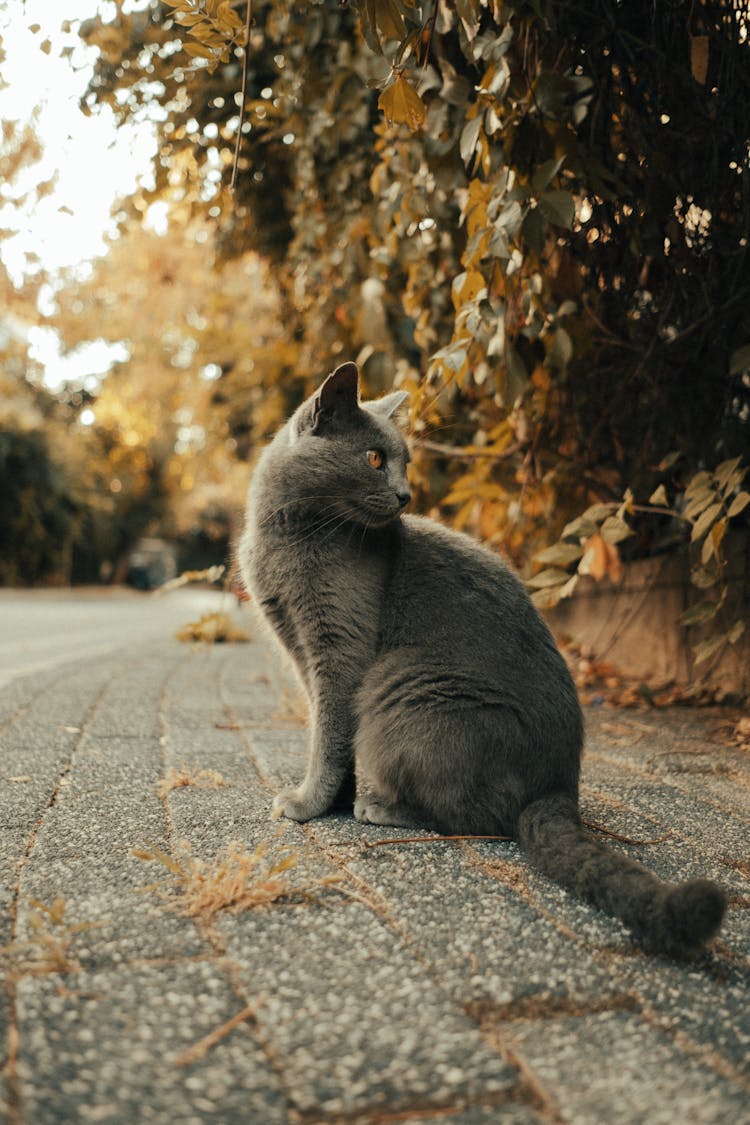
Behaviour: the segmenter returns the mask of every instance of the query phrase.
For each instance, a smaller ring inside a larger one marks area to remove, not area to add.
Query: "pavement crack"
[[[262,1003],[262,997],[251,998],[242,984],[242,971],[228,954],[224,937],[210,919],[198,915],[190,918],[210,952],[206,959],[221,973],[247,1013],[247,1018],[242,1021],[250,1030],[250,1034],[265,1056],[270,1069],[276,1074],[286,1105],[287,1118],[291,1120],[293,1112],[293,1103],[285,1081],[283,1064],[274,1051],[272,1045],[261,1032],[255,1013]],[[160,698],[159,713],[160,736],[159,743],[162,762],[162,776],[166,778],[168,766],[167,745],[169,735],[167,716],[167,706],[173,681],[180,666],[177,662],[165,681]],[[163,791],[158,794],[165,813],[167,843],[169,851],[173,858],[177,858],[174,821],[170,802],[173,791]],[[226,711],[230,710],[221,693],[226,659],[232,658],[230,653],[221,665],[218,677],[219,697]],[[265,784],[256,763],[254,763],[259,779]]]
[[[686,1055],[705,1066],[724,1079],[734,1084],[750,1096],[750,1078],[726,1059],[716,1050],[697,1043],[691,1036],[675,1027],[669,1019],[661,1015],[650,1005],[644,1001],[641,1005],[640,1013],[643,1020],[661,1033]]]
[[[225,661],[222,666],[218,678],[219,698],[231,729],[236,730],[244,747],[251,765],[261,785],[270,792],[275,794],[276,790],[265,773],[262,769],[252,746],[252,740],[247,734],[247,725],[239,720],[236,710],[229,699],[226,683],[226,670],[230,661]]]
[[[66,665],[58,674],[43,684],[25,701],[18,706],[16,710],[0,722],[0,732],[6,731],[33,710],[45,693],[53,689],[70,674],[70,666]],[[30,675],[25,679],[35,678]]]
[[[504,1109],[518,1108],[519,1104],[529,1104],[521,1088],[521,1082],[507,1091],[479,1098],[462,1098],[445,1103],[418,1101],[398,1110],[389,1110],[376,1107],[353,1110],[349,1113],[327,1114],[323,1118],[318,1111],[295,1111],[292,1119],[296,1125],[399,1125],[423,1120],[427,1123],[453,1117],[458,1114],[485,1109],[496,1110],[501,1114]],[[554,1125],[559,1121],[562,1125],[562,1118],[554,1118]],[[547,1120],[553,1123],[548,1116]]]
[[[95,716],[114,675],[113,671],[86,711],[78,734],[70,751],[58,774],[56,782],[42,812],[28,837],[24,850],[16,865],[16,880],[11,893],[11,899],[8,910],[12,943],[18,939],[19,904],[22,896],[23,873],[35,846],[38,835],[50,810],[57,802],[61,788],[72,769],[79,749],[88,727]],[[18,1071],[18,1058],[20,1046],[20,1032],[18,1014],[17,978],[11,973],[7,978],[5,985],[9,1012],[6,1053],[5,1061],[2,1068],[7,1087],[7,1100],[8,1104],[7,1125],[17,1125],[22,1119],[22,1093],[20,1077]]]

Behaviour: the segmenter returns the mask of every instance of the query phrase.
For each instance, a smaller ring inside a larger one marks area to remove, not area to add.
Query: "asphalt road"
[[[230,595],[204,588],[186,587],[164,594],[139,592],[123,587],[86,587],[76,589],[0,590],[0,689],[17,676],[34,674],[77,659],[102,655],[134,643],[142,643],[168,634],[202,614],[233,606],[234,600]]]

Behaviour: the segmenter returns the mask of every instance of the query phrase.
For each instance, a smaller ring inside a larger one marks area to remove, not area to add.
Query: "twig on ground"
[[[364,842],[363,848],[367,850],[388,845],[398,845],[416,843],[426,844],[440,842],[489,840],[494,841],[514,842],[514,838],[506,835],[481,835],[468,834],[466,835],[451,835],[419,836],[382,839],[371,842]],[[671,831],[658,838],[643,840],[634,839],[610,830],[594,822],[583,821],[584,825],[590,829],[617,840],[630,844],[640,846],[651,845],[663,842],[672,836]]]
[[[384,839],[372,842],[365,842],[363,846],[367,849],[389,845],[397,845],[413,843],[429,843],[449,841],[464,841],[491,840],[512,842],[513,837],[502,835],[441,835],[421,837],[405,837]]]
[[[603,826],[596,823],[584,820],[583,823],[587,828],[613,839],[632,845],[639,846],[653,845],[664,842],[671,837],[672,833],[671,831],[657,838],[649,839],[635,839],[608,829]]]
[[[189,1065],[199,1060],[214,1046],[228,1035],[237,1027],[243,1023],[255,1018],[255,1010],[249,1005],[215,1029],[174,1059],[174,1065],[181,1066]]]

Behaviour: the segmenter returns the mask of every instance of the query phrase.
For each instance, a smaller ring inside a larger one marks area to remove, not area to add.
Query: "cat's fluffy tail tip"
[[[718,885],[707,879],[694,879],[677,886],[669,893],[666,906],[670,925],[672,952],[689,956],[700,953],[705,945],[718,933],[727,907],[727,895]]]

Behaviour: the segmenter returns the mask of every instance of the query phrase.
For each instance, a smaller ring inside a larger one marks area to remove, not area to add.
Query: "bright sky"
[[[105,251],[105,235],[114,230],[110,212],[117,197],[131,193],[140,177],[148,176],[155,143],[149,125],[116,129],[112,114],[106,109],[86,118],[77,105],[91,73],[92,52],[83,46],[77,35],[78,22],[100,12],[107,16],[115,10],[110,0],[67,0],[63,5],[50,0],[14,0],[0,6],[0,28],[5,56],[0,69],[6,88],[0,90],[0,120],[25,122],[31,119],[44,151],[42,161],[30,173],[32,186],[55,175],[54,191],[32,208],[0,207],[0,225],[17,233],[0,243],[0,256],[13,280],[19,280],[29,265],[28,254],[37,253],[45,270],[52,271],[82,265]],[[111,352],[102,344],[67,360],[59,356],[56,336],[48,329],[36,328],[31,336],[35,357],[47,367],[46,382],[52,387],[83,372],[105,371],[111,363]],[[59,57],[63,48],[73,48],[71,57]],[[62,33],[60,24],[67,19],[71,30]]]

